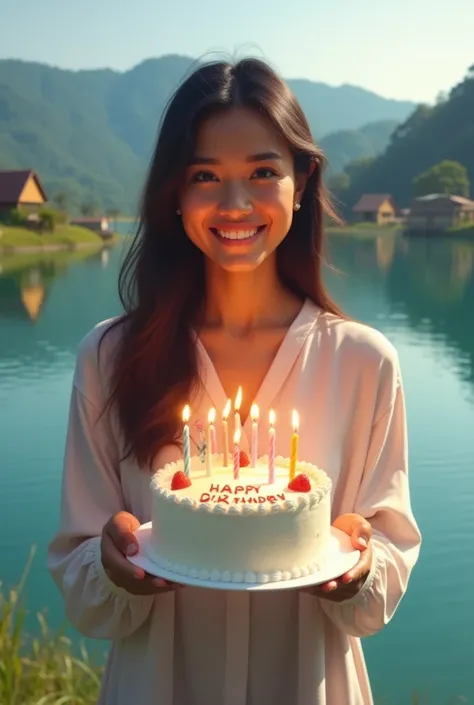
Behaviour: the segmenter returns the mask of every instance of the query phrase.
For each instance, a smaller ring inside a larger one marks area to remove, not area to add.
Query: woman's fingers
[[[112,580],[118,584],[124,579],[128,578],[135,579],[143,579],[145,576],[145,571],[137,566],[128,561],[123,552],[117,546],[107,531],[103,535],[101,544],[102,562],[107,573]]]
[[[337,528],[350,536],[353,547],[359,550],[364,551],[367,547],[372,535],[372,529],[370,524],[363,516],[353,513],[348,513],[340,516],[333,522],[333,526]]]
[[[358,593],[361,588],[364,584],[371,568],[373,551],[369,543],[368,549],[362,552],[356,565],[349,571],[343,575],[337,578],[316,586],[310,586],[306,588],[302,588],[302,591],[338,602],[348,599]]]
[[[125,555],[131,556],[137,553],[139,547],[137,537],[133,534],[140,526],[138,519],[131,514],[126,512],[119,512],[111,518],[104,528],[105,533],[111,538],[115,546]]]
[[[362,551],[366,550],[372,535],[372,531],[370,523],[363,519],[355,524],[352,531],[351,535],[351,539],[353,547]]]
[[[372,559],[372,550],[361,552],[360,557],[356,565],[350,570],[345,573],[340,579],[342,583],[347,584],[358,581],[367,576],[370,571]]]

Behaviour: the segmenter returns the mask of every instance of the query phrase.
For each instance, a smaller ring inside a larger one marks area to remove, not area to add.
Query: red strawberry
[[[185,488],[191,486],[191,482],[188,476],[182,471],[177,471],[173,476],[171,485],[171,489],[174,490],[184,489]]]
[[[245,467],[250,465],[250,461],[247,454],[243,451],[241,449],[240,454],[240,467]]]
[[[293,491],[298,492],[310,492],[311,488],[310,480],[306,474],[297,474],[289,483],[288,488]]]

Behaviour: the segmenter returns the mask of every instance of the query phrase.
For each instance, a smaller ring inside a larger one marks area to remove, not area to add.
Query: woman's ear
[[[298,171],[295,176],[295,202],[300,203],[309,178],[310,178],[314,171],[317,165],[315,161],[311,160],[306,171]]]

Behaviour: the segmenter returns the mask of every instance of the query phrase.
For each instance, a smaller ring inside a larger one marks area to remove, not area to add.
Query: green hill
[[[320,145],[324,151],[329,161],[330,174],[336,174],[342,171],[352,161],[363,158],[372,158],[382,153],[389,144],[390,137],[398,123],[392,120],[387,120],[368,124],[357,130],[341,130],[330,134],[320,139]]]
[[[32,168],[37,170],[51,196],[60,191],[67,191],[71,208],[76,211],[85,202],[94,203],[101,208],[117,208],[126,213],[133,213],[164,106],[173,90],[197,63],[192,58],[180,56],[166,56],[147,60],[128,71],[122,73],[108,69],[73,71],[17,60],[0,60],[0,168]],[[331,149],[339,168],[343,168],[348,159],[358,155],[369,156],[379,152],[374,145],[374,137],[358,128],[369,123],[387,120],[401,122],[412,112],[414,105],[408,102],[387,100],[363,89],[351,86],[333,87],[320,83],[297,79],[288,81],[308,115],[313,133],[319,141],[333,131],[350,131],[352,136],[333,137]]]
[[[466,78],[453,87],[448,96],[433,106],[421,105],[402,123],[394,130],[387,148],[383,153],[372,161],[365,164],[352,164],[346,167],[346,172],[351,175],[351,182],[347,191],[339,196],[349,210],[363,192],[391,193],[400,207],[409,207],[412,197],[412,181],[417,175],[444,160],[456,161],[462,164],[467,170],[470,182],[474,185],[474,65],[468,72]]]

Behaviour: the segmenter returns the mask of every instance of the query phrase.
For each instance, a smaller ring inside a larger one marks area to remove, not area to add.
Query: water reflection
[[[70,367],[70,358],[75,355],[78,342],[85,333],[101,319],[116,315],[120,310],[117,293],[116,281],[119,262],[122,256],[122,247],[101,250],[52,253],[42,257],[24,256],[11,256],[0,260],[0,376],[5,383],[14,376],[56,375],[61,369]]]
[[[330,241],[329,260],[340,272],[328,271],[326,279],[331,290],[338,301],[349,313],[381,329],[390,321],[390,326],[406,326],[438,345],[444,345],[447,353],[455,356],[456,369],[463,379],[474,383],[474,242],[468,242],[437,238],[408,238],[392,235],[355,240],[349,237],[333,236]]]
[[[448,353],[456,356],[457,366],[462,377],[474,384],[474,243],[444,239],[409,239],[389,233],[375,237],[330,236],[329,259],[334,268],[326,271],[325,278],[334,297],[350,314],[383,330],[387,326],[409,326],[412,330],[445,346]],[[75,354],[78,341],[98,321],[117,314],[120,310],[117,292],[117,275],[124,248],[117,247],[90,253],[60,253],[55,257],[30,258],[12,267],[8,258],[0,262],[0,331],[1,335],[0,366],[14,366],[18,371],[27,360],[29,375],[37,368],[54,371],[53,363]]]
[[[422,239],[404,241],[404,248],[396,252],[387,280],[387,294],[397,307],[402,305],[410,327],[421,331],[437,343],[444,342],[447,350],[457,358],[457,371],[463,378],[474,384],[474,243],[469,243],[435,239],[431,241]]]

